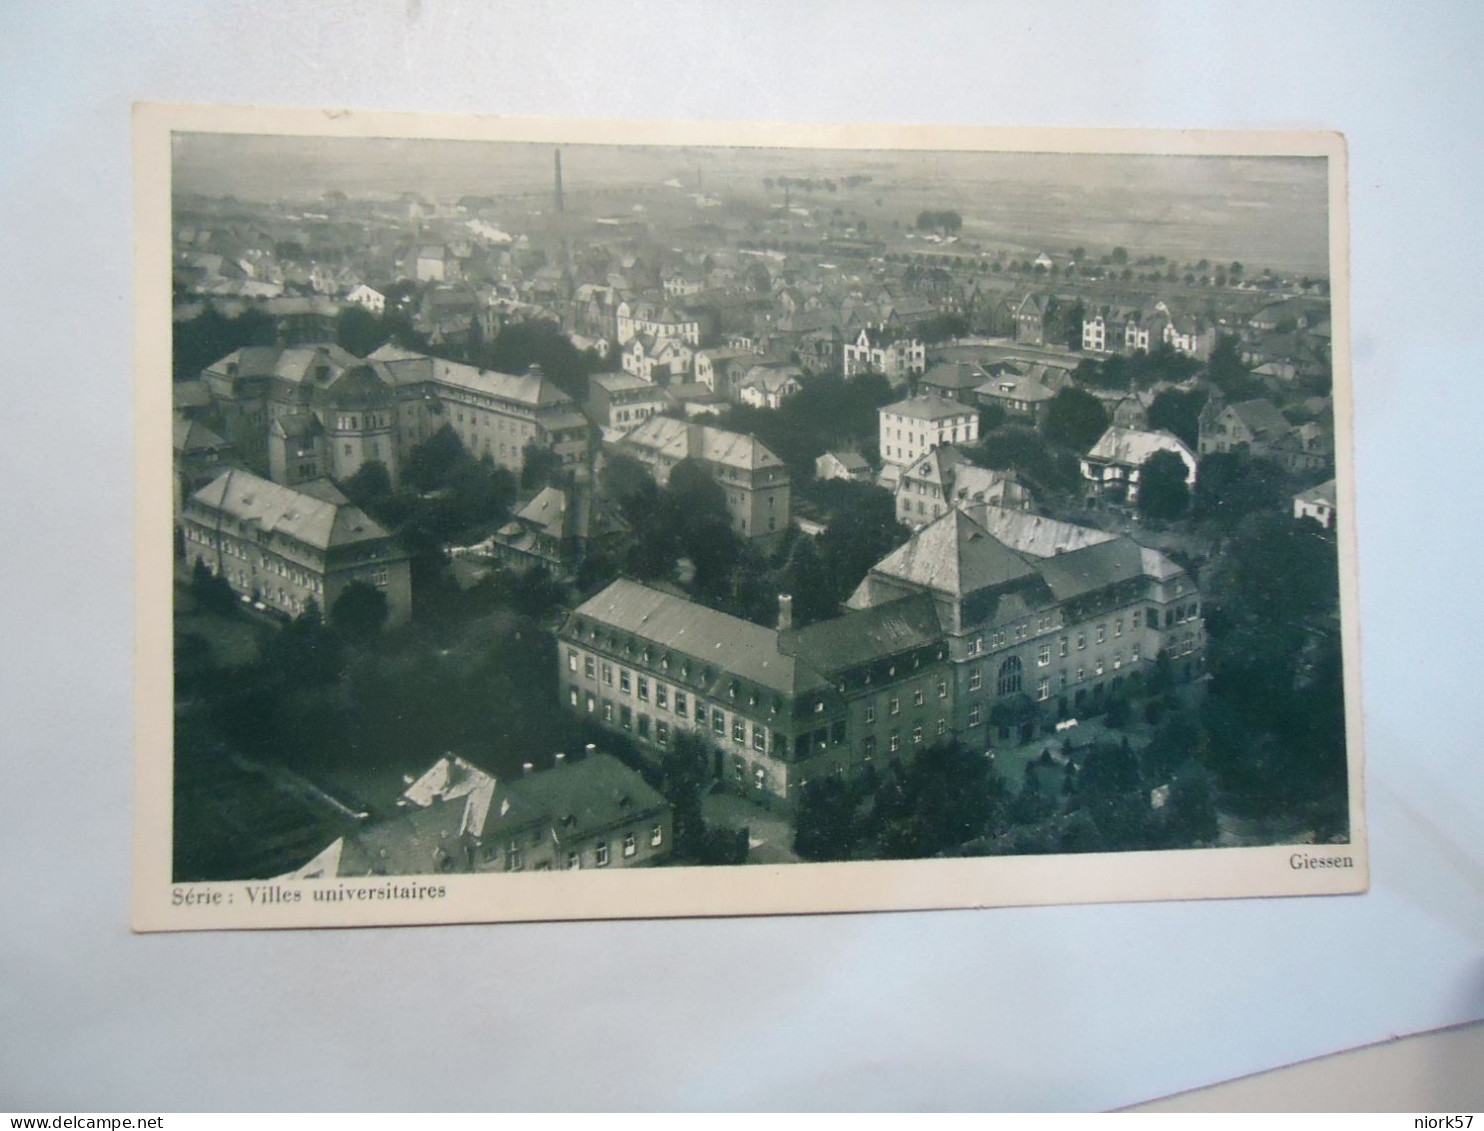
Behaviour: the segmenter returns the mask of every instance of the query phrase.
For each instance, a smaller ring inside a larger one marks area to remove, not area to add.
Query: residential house
[[[416,248],[411,257],[411,277],[419,282],[431,282],[442,283],[450,281],[454,273],[450,269],[449,256],[446,248],[441,245],[427,245]]]
[[[690,374],[695,355],[693,349],[678,338],[659,338],[647,333],[641,333],[630,338],[621,348],[621,362],[623,371],[647,382],[665,384],[677,378],[683,379]]]
[[[870,465],[860,453],[851,451],[828,451],[815,460],[815,478],[819,480],[840,479],[856,482],[868,482],[871,477]]]
[[[801,370],[796,366],[776,366],[759,365],[751,367],[738,388],[738,398],[740,402],[755,408],[778,409],[785,400],[802,391]]]
[[[902,472],[895,489],[896,516],[898,521],[914,529],[918,529],[936,520],[953,508],[967,509],[988,504],[1013,508],[1029,507],[1030,494],[1018,481],[1014,473],[977,467],[958,447],[944,445],[928,452]]]
[[[1044,345],[1046,341],[1049,299],[1041,295],[1031,293],[1022,297],[1014,309],[1014,337],[1016,342],[1034,345]]]
[[[1293,515],[1295,519],[1311,518],[1327,530],[1334,527],[1337,512],[1336,481],[1332,479],[1293,495]]]
[[[347,303],[358,306],[372,314],[379,316],[384,313],[386,300],[385,295],[381,292],[363,283],[359,283],[346,294],[345,299]]]
[[[1201,456],[1217,452],[1223,453],[1245,448],[1251,455],[1266,458],[1275,457],[1280,444],[1293,432],[1294,427],[1271,402],[1265,399],[1255,399],[1227,405],[1217,401],[1208,402],[1200,413],[1198,449]]]
[[[1147,431],[1110,427],[1081,460],[1082,474],[1092,496],[1136,502],[1142,468],[1155,453],[1165,451],[1178,455],[1187,468],[1186,482],[1193,487],[1197,472],[1197,459],[1181,440],[1166,431]]]
[[[571,490],[548,486],[536,494],[492,539],[495,556],[509,568],[522,572],[535,568],[545,568],[555,578],[566,580],[574,577],[592,546],[612,539],[624,530],[623,520],[601,501],[589,485],[580,485]]]
[[[750,344],[743,348],[713,348],[697,350],[694,359],[694,379],[721,398],[735,400],[743,376],[756,360],[757,354]]]
[[[668,305],[626,300],[618,303],[615,309],[616,342],[622,347],[637,335],[648,334],[657,339],[674,338],[693,347],[699,347],[701,340],[701,324],[699,318],[692,314],[682,312]]]
[[[1203,360],[1208,359],[1215,345],[1216,337],[1216,326],[1200,316],[1182,312],[1170,312],[1166,309],[1168,316],[1163,328],[1163,340],[1177,352]]]
[[[902,385],[914,377],[922,376],[926,369],[926,348],[919,339],[902,336],[888,329],[863,327],[858,332],[853,342],[846,341],[841,347],[842,369],[844,376],[848,378],[860,373],[878,373],[887,376],[894,385]]]
[[[1037,424],[1042,420],[1055,392],[1035,373],[1018,373],[1008,370],[1001,375],[990,379],[977,386],[975,392],[980,405],[997,405],[1004,410],[1007,416]],[[1041,366],[1036,368],[1040,372],[1044,372]]]
[[[720,415],[727,406],[727,402],[711,391],[705,384],[693,383],[673,383],[667,387],[665,391],[673,403],[689,418]]]
[[[976,391],[988,376],[980,367],[963,362],[941,362],[928,367],[918,383],[918,390],[948,400],[971,404],[976,402]]]

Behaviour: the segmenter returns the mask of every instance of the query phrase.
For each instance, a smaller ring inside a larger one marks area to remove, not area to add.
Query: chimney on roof
[[[779,631],[785,631],[792,628],[793,612],[793,599],[790,594],[780,593],[778,599],[778,618],[777,627]]]
[[[534,770],[534,763],[526,762],[522,764],[522,770],[523,776],[528,776],[532,774]]]

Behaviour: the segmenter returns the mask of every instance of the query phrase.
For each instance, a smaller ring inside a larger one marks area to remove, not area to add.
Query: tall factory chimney
[[[562,181],[562,166],[561,153],[559,149],[554,153],[555,163],[555,206],[558,214],[564,213],[564,201]]]

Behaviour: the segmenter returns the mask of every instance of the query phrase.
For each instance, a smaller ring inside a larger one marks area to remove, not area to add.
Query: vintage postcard
[[[142,105],[136,112],[138,711],[134,926],[154,930],[821,912],[1358,892],[1366,889],[1350,421],[1345,149],[1338,134],[1078,131],[530,120]]]

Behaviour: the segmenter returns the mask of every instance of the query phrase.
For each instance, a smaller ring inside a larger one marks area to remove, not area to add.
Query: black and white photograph
[[[870,910],[1352,892],[1366,888],[1352,512],[1344,146],[1337,135],[745,126],[367,116],[148,106],[136,112],[140,700],[135,923],[141,930]]]

